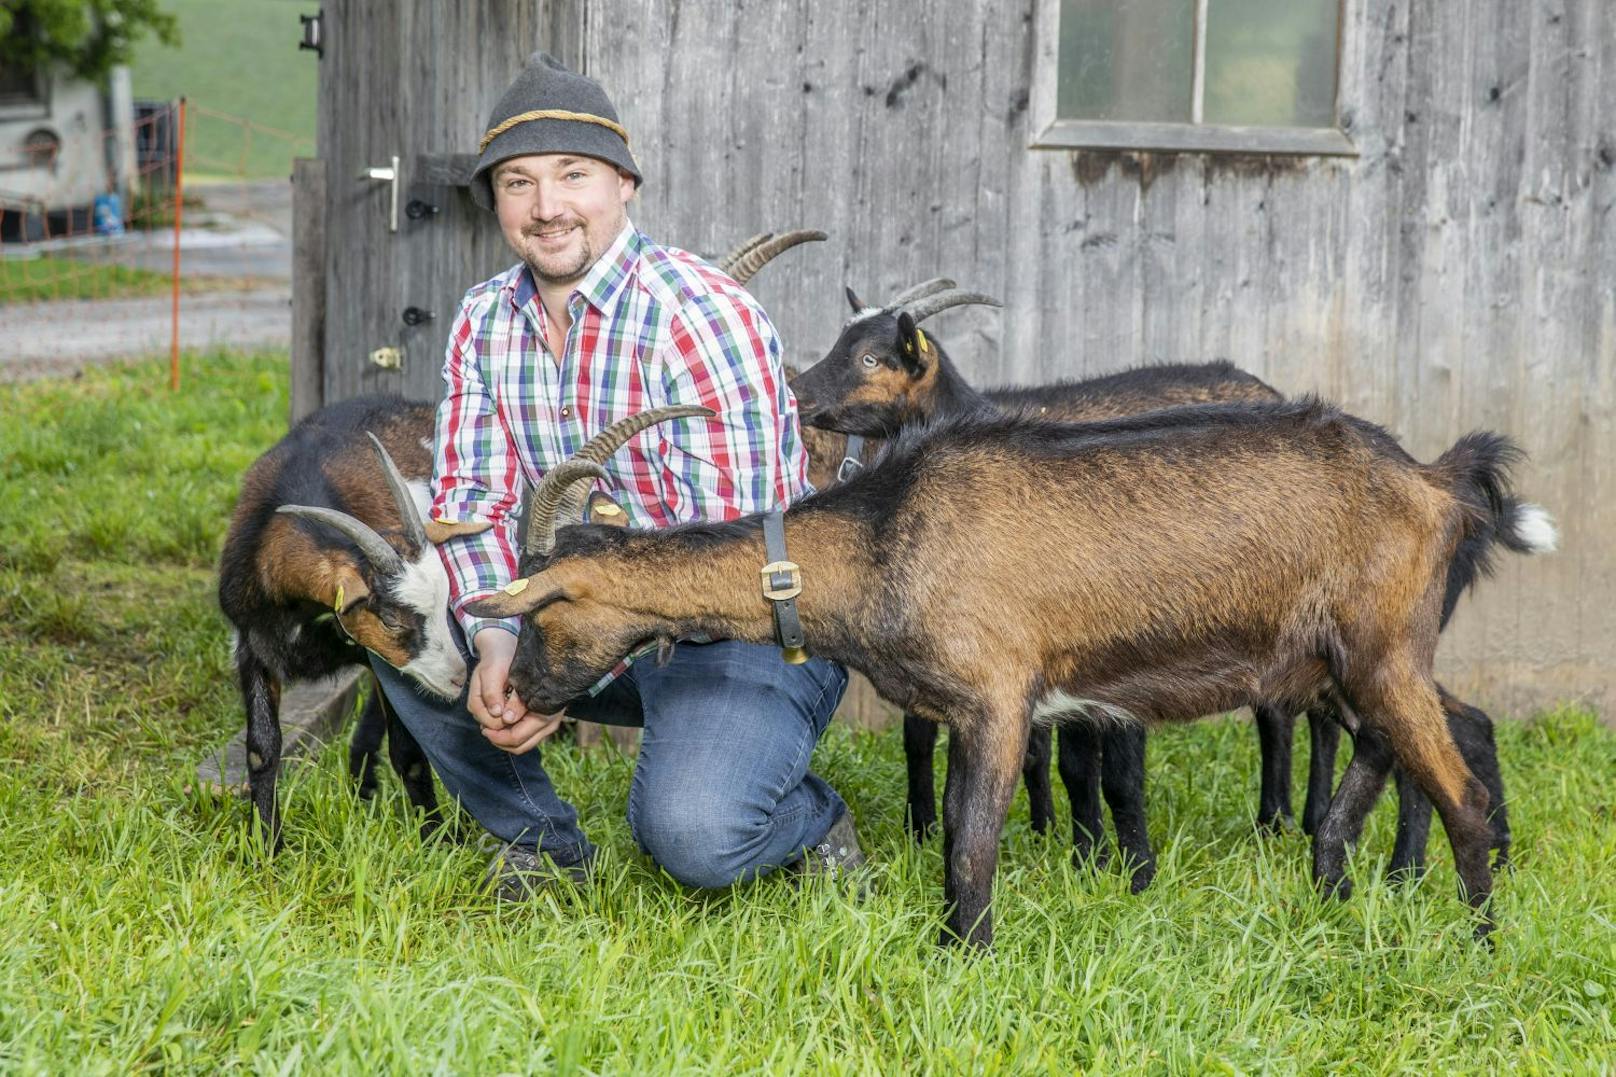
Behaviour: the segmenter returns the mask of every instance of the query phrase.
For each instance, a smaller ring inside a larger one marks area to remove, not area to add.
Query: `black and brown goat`
[[[888,699],[952,728],[944,806],[946,939],[991,942],[990,898],[1002,828],[1033,721],[1154,722],[1191,719],[1264,698],[1297,711],[1327,695],[1357,732],[1354,759],[1314,838],[1314,875],[1325,891],[1345,895],[1344,858],[1395,758],[1441,813],[1467,901],[1484,911],[1491,891],[1487,789],[1470,774],[1448,730],[1431,672],[1451,564],[1461,544],[1497,541],[1527,551],[1538,521],[1505,493],[1510,444],[1493,434],[1469,434],[1431,466],[1412,461],[1385,432],[1314,401],[1287,404],[1175,409],[1099,424],[1058,424],[1016,416],[957,419],[899,434],[872,468],[784,513],[785,539],[804,581],[798,604],[809,650],[861,670]],[[641,645],[696,634],[766,643],[774,639],[772,612],[758,585],[765,554],[761,515],[643,533],[590,525],[561,530],[549,554],[524,558],[524,577],[473,607],[478,616],[525,616],[511,679],[531,707],[556,709]]]
[[[803,419],[821,442],[831,431],[880,439],[913,424],[950,416],[1014,411],[1065,421],[1101,421],[1179,405],[1280,402],[1278,391],[1226,361],[1142,367],[1085,380],[976,390],[961,375],[939,343],[916,327],[924,319],[962,303],[997,303],[986,296],[955,290],[952,281],[938,278],[914,287],[880,308],[866,306],[849,287],[846,293],[854,314],[822,361],[791,381]],[[1100,790],[1111,809],[1120,848],[1131,864],[1133,890],[1143,889],[1154,873],[1154,856],[1145,826],[1144,730],[1135,724],[1100,728],[1078,725],[1061,729],[1059,767],[1071,804],[1076,858],[1104,859]],[[1262,755],[1258,824],[1272,829],[1291,816],[1292,714],[1265,701],[1251,701]],[[1509,831],[1490,718],[1442,692],[1451,730],[1473,771],[1493,790],[1495,845],[1506,857]],[[904,732],[909,781],[908,809],[916,836],[927,834],[935,819],[932,760],[938,731],[936,724],[905,714]],[[1340,725],[1326,703],[1308,709],[1312,747],[1303,829],[1313,833],[1331,798]],[[1389,870],[1396,875],[1420,870],[1431,809],[1414,787],[1400,780],[1398,841]],[[1050,730],[1034,728],[1024,769],[1034,830],[1042,832],[1054,812],[1049,781]],[[846,450],[815,444],[820,451],[841,461]],[[1445,605],[1444,624],[1457,593]]]
[[[423,525],[434,408],[390,397],[367,396],[329,406],[305,418],[251,466],[245,476],[221,557],[219,605],[235,630],[235,661],[245,710],[250,794],[272,848],[280,843],[275,789],[280,760],[279,698],[286,680],[323,677],[350,665],[366,666],[365,651],[372,651],[434,694],[453,699],[462,689],[467,671],[449,622],[447,576],[437,550],[426,540]],[[438,820],[432,776],[424,754],[373,684],[349,757],[356,778],[373,787],[374,750],[385,725],[391,757],[413,805],[425,810],[428,830]]]

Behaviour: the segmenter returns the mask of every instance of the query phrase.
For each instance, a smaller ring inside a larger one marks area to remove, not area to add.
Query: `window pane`
[[[1069,119],[1189,122],[1191,117],[1194,17],[1194,0],[1061,0],[1057,115]]]
[[[1209,0],[1205,60],[1206,65],[1203,122],[1211,124],[1325,127],[1333,126],[1337,57],[1337,26],[1340,0]]]

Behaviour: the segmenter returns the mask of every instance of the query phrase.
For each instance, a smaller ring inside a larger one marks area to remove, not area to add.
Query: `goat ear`
[[[628,528],[628,516],[621,507],[607,495],[600,491],[591,491],[588,502],[587,519],[591,522],[621,528]]]
[[[906,310],[898,314],[898,349],[899,357],[906,371],[916,377],[925,370],[927,359],[926,347],[927,343],[923,333]]]
[[[858,313],[866,309],[866,305],[859,298],[850,285],[845,286],[845,295],[854,313]]]
[[[570,598],[564,588],[558,585],[547,585],[537,576],[517,578],[500,591],[488,597],[472,602],[465,607],[467,612],[476,617],[499,618],[523,615],[548,604]]]
[[[434,519],[426,522],[424,530],[429,542],[436,545],[457,537],[479,534],[488,530],[494,525],[488,521],[451,522]]]
[[[367,599],[371,592],[361,575],[351,566],[341,566],[330,578],[331,590],[327,598],[332,610],[339,615],[346,615]]]

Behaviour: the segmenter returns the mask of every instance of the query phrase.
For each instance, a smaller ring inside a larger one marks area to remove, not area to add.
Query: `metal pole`
[[[174,230],[171,293],[172,319],[171,329],[170,391],[177,391],[180,384],[179,350],[180,346],[180,323],[179,306],[181,249],[180,240],[182,212],[184,155],[186,119],[186,98],[180,97],[178,108],[173,210]]]

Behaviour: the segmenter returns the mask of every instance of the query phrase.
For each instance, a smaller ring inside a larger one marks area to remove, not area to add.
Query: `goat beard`
[[[656,661],[657,668],[665,668],[671,661],[675,652],[676,642],[673,638],[666,636],[660,636],[657,641],[658,645]]]

